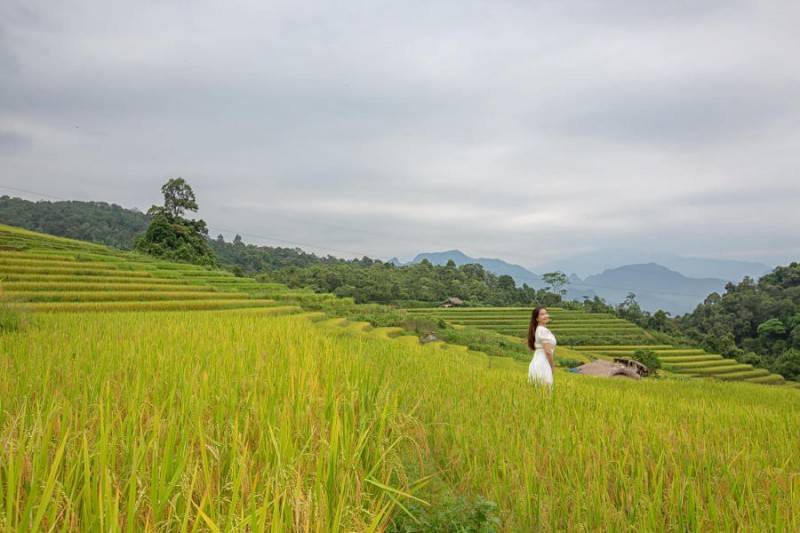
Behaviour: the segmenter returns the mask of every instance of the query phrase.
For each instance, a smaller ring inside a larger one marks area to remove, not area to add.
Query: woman
[[[555,337],[546,326],[550,322],[550,317],[546,308],[542,307],[536,307],[532,314],[528,332],[528,347],[535,352],[529,366],[528,375],[529,382],[550,387],[553,385],[554,352],[557,343]]]

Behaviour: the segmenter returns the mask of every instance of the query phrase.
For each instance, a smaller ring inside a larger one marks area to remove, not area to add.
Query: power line
[[[44,193],[13,187],[2,185],[0,189],[4,189],[26,193],[62,201],[70,201],[72,200],[61,197],[51,195]]]
[[[369,255],[364,253],[296,241],[287,240],[272,236],[267,236],[249,233],[239,232],[233,230],[217,227],[208,226],[208,229],[214,232],[225,232],[258,239],[277,242],[297,247],[302,246],[348,254],[356,257],[360,256],[363,257]],[[682,296],[696,298],[703,295],[677,292],[673,291],[643,290],[639,290],[622,287],[616,287],[582,283],[573,290],[580,292],[580,288],[592,288],[627,291],[635,294],[666,295]],[[62,201],[73,201],[73,200],[53,195],[5,185],[0,185],[0,189],[10,190],[44,197]]]
[[[294,246],[303,246],[347,254],[356,257],[368,256],[368,254],[342,249],[308,243],[287,240],[276,237],[259,235],[250,233],[246,233],[218,227],[207,226],[213,232],[225,232],[258,239],[277,242]],[[73,201],[73,200],[57,196],[30,190],[2,185],[0,189],[16,191],[62,201]]]

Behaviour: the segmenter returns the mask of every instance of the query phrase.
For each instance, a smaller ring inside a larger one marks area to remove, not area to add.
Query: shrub
[[[800,379],[800,350],[792,349],[788,350],[778,357],[772,365],[771,370],[776,373],[781,374],[784,378],[792,380]]]
[[[498,508],[494,502],[480,497],[470,500],[463,497],[452,497],[427,508],[415,502],[411,503],[407,507],[413,518],[401,510],[387,529],[391,533],[492,533],[499,531],[500,521],[497,515]]]
[[[645,365],[651,373],[654,373],[661,368],[661,364],[655,352],[651,350],[635,350],[632,355],[632,359],[633,359]]]
[[[563,358],[555,357],[556,364],[560,367],[571,368],[575,368],[582,365],[584,363],[576,359],[568,358]]]
[[[749,364],[755,366],[759,366],[763,364],[763,358],[759,355],[753,352],[745,352],[738,355],[735,359],[740,363],[745,364]]]

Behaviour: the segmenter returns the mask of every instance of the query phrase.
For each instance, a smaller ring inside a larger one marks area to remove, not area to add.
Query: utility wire
[[[368,254],[326,246],[296,241],[292,241],[270,236],[259,235],[250,233],[245,233],[223,228],[208,226],[208,229],[214,232],[226,232],[232,234],[238,234],[242,236],[277,242],[294,246],[302,246],[347,254],[356,257],[361,257],[368,256]],[[16,191],[62,201],[72,201],[74,200],[39,192],[5,185],[0,185],[0,189]]]
[[[242,236],[276,242],[298,247],[302,246],[348,254],[357,257],[364,257],[369,255],[364,253],[318,245],[296,241],[287,240],[275,237],[234,231],[229,229],[208,226],[208,229],[214,232],[225,232],[233,234],[238,234]],[[695,298],[702,295],[670,291],[648,290],[640,290],[628,288],[581,283],[572,289],[578,292],[584,288],[594,289],[592,288],[626,291],[636,294],[665,295],[683,296]],[[40,192],[4,185],[0,185],[0,189],[9,190],[31,194],[62,201],[73,201],[73,200]],[[569,283],[565,288],[570,288]]]

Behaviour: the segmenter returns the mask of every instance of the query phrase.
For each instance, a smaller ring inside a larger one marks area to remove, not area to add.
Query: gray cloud
[[[75,198],[105,200],[145,208],[156,201],[165,177],[181,175],[193,184],[210,227],[317,245],[316,251],[409,257],[421,250],[458,247],[473,256],[501,256],[531,267],[605,249],[660,247],[663,252],[780,262],[800,254],[800,229],[793,207],[800,198],[797,183],[800,111],[796,21],[800,10],[794,2],[507,2],[352,2],[342,5],[283,2],[165,2],[141,4],[84,0],[60,7],[49,2],[3,2],[0,9],[0,183]]]
[[[4,153],[9,154],[16,154],[28,148],[32,145],[32,139],[13,131],[0,129],[0,154]]]

